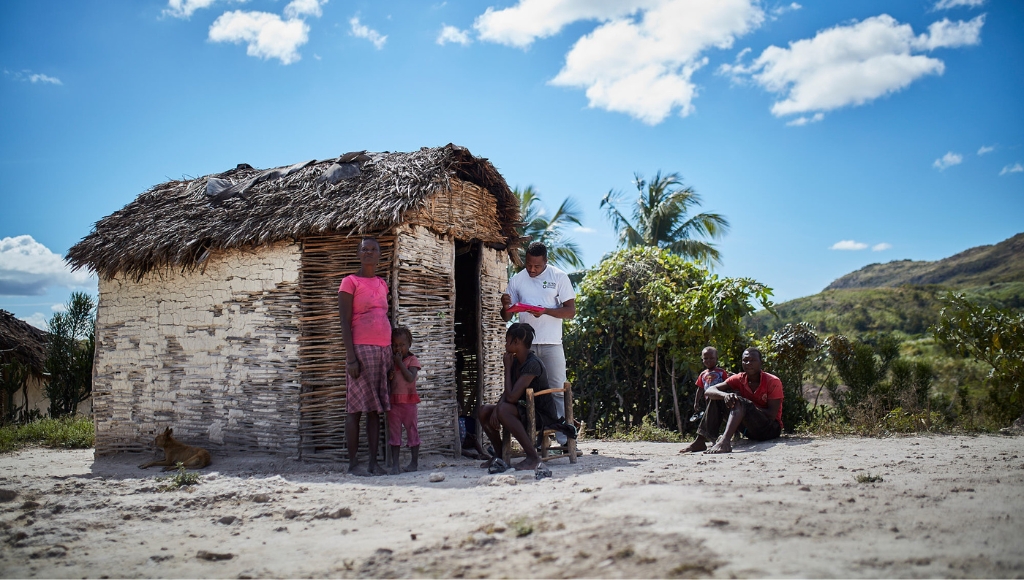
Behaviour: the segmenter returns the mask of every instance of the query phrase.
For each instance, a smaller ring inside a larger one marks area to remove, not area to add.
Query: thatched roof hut
[[[48,406],[44,391],[46,379],[45,374],[45,364],[47,352],[48,333],[41,330],[17,318],[10,312],[0,309],[0,366],[14,362],[19,363],[29,372],[20,388],[8,393],[0,393],[0,413],[4,418],[27,419],[34,412],[45,413]],[[15,369],[9,369],[4,372],[15,373]]]
[[[362,234],[375,234],[383,247],[380,274],[390,281],[392,321],[413,330],[414,349],[422,363],[420,424],[424,451],[458,452],[457,412],[500,392],[503,333],[498,296],[505,286],[505,267],[519,241],[515,230],[520,220],[517,198],[490,162],[452,144],[406,153],[359,153],[261,171],[244,164],[223,173],[157,185],[96,225],[93,231],[67,253],[69,264],[98,272],[100,283],[93,395],[98,453],[146,449],[150,434],[169,424],[186,437],[214,449],[263,450],[331,461],[343,457],[345,373],[336,298],[341,278],[358,270],[355,249]]]
[[[34,375],[41,377],[44,373],[47,343],[47,333],[17,318],[10,312],[0,309],[0,364],[15,361],[19,362],[29,369]]]

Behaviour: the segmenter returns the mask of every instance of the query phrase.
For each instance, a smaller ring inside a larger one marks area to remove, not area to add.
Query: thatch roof
[[[520,220],[518,200],[492,164],[485,159],[474,157],[467,149],[451,144],[407,153],[367,153],[261,171],[244,164],[223,173],[160,184],[143,193],[125,207],[97,222],[92,232],[68,251],[66,260],[74,269],[86,267],[109,279],[120,273],[139,278],[154,268],[176,266],[186,270],[200,266],[213,250],[256,246],[309,235],[336,232],[351,234],[384,231],[401,222],[406,211],[420,206],[430,195],[449,190],[452,176],[486,188],[496,199],[502,232],[510,246],[518,242],[515,228]],[[327,178],[329,171],[356,175],[333,184]],[[215,196],[208,193],[218,186],[232,186],[226,193]],[[356,157],[358,167],[343,163]]]
[[[0,362],[8,362],[12,360],[16,360],[29,367],[34,374],[41,375],[44,371],[47,343],[47,333],[17,318],[10,312],[0,309]]]

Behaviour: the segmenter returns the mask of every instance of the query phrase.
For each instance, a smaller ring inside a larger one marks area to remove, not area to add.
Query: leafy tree
[[[91,396],[93,355],[95,343],[95,302],[86,293],[76,292],[71,295],[65,311],[56,313],[49,322],[49,336],[45,368],[50,376],[46,388],[46,394],[50,401],[49,413],[53,419],[76,414],[78,404]]]
[[[18,391],[26,388],[29,375],[29,368],[12,357],[11,361],[0,364],[0,393],[3,397],[2,401],[2,413],[0,413],[0,424],[6,424],[18,420],[18,411],[14,404],[14,394]],[[27,405],[27,396],[25,400]]]
[[[704,264],[720,263],[720,253],[711,243],[697,238],[718,239],[728,231],[729,223],[722,215],[715,213],[690,214],[692,209],[701,205],[701,197],[690,187],[684,187],[677,172],[662,176],[660,170],[648,184],[639,173],[634,175],[638,196],[632,209],[631,217],[627,217],[618,207],[622,202],[622,194],[613,190],[606,194],[601,203],[619,236],[619,247],[651,246],[665,249],[680,256],[698,261]]]
[[[748,341],[741,319],[753,310],[752,300],[770,307],[770,289],[748,278],[721,278],[667,250],[649,247],[635,247],[615,252],[584,277],[577,295],[577,316],[569,322],[564,342],[568,360],[578,361],[570,371],[581,413],[589,425],[606,431],[621,426],[641,426],[646,415],[668,416],[693,395],[692,380],[700,368],[699,353],[704,346],[715,345],[723,353],[741,351]]]
[[[581,225],[579,208],[575,200],[570,197],[565,198],[555,212],[549,217],[537,193],[531,185],[522,190],[517,187],[513,191],[519,199],[522,218],[524,222],[520,235],[530,240],[542,242],[548,248],[548,261],[562,269],[579,269],[585,266],[580,254],[580,249],[574,241],[566,236],[565,230],[572,224]],[[521,247],[520,252],[520,263],[525,263],[526,247]]]
[[[1024,403],[1021,396],[1021,387],[1024,383],[1024,313],[990,306],[983,306],[966,298],[962,293],[950,293],[944,298],[939,322],[933,329],[934,336],[946,346],[963,356],[971,356],[991,366],[990,379],[992,387],[989,394],[995,416],[1002,421],[1008,421],[1018,416],[1018,422],[1024,425]]]
[[[819,337],[808,323],[789,324],[767,336],[759,342],[764,360],[764,370],[778,376],[783,384],[784,397],[783,412],[783,423],[787,431],[791,432],[810,417],[806,401],[803,396],[803,386],[807,364],[817,356],[820,345]]]

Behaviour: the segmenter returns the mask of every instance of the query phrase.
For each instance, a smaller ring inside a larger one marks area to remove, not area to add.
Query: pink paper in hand
[[[506,312],[511,313],[528,312],[532,314],[542,314],[546,308],[538,306],[522,303],[516,303],[508,308]]]

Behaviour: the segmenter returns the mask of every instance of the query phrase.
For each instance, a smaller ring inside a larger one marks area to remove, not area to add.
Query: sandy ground
[[[736,452],[728,456],[680,455],[675,444],[580,441],[583,456],[575,466],[563,459],[549,464],[554,477],[537,481],[532,471],[489,476],[471,460],[426,456],[418,473],[361,479],[343,474],[340,469],[266,457],[216,457],[197,487],[167,492],[159,491],[161,473],[136,468],[146,457],[124,455],[94,460],[92,451],[58,451],[33,448],[0,459],[0,577],[16,577],[765,577],[1024,577],[1024,438],[1003,436],[930,436],[882,439],[782,439],[773,443],[738,443]],[[882,482],[857,483],[857,475],[882,476]],[[444,481],[429,481],[438,472]]]

